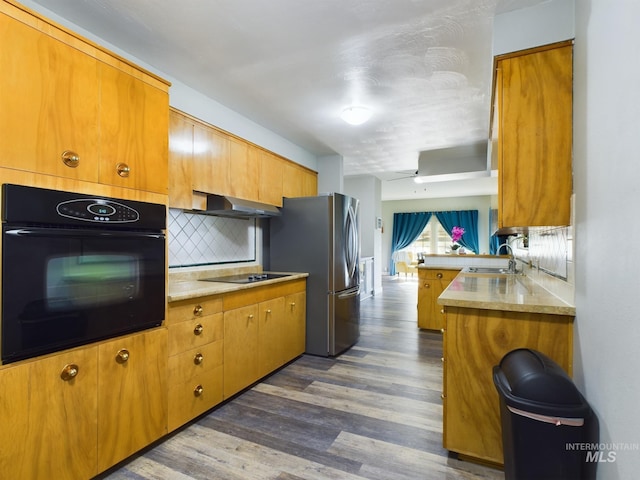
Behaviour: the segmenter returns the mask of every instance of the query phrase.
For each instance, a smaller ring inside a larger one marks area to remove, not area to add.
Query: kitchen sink
[[[517,271],[513,272],[508,270],[510,269],[503,267],[468,267],[463,270],[463,273],[468,274],[491,275],[523,275],[523,271]]]

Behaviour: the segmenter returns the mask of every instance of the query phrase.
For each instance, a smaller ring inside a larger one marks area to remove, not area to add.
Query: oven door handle
[[[165,234],[124,231],[98,231],[88,230],[68,229],[46,228],[17,228],[6,230],[4,234],[18,236],[49,237],[53,236],[60,237],[128,237],[165,239]]]

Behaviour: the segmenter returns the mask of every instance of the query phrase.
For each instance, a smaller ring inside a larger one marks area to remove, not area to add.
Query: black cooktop
[[[288,274],[266,273],[250,273],[248,274],[242,274],[218,277],[212,277],[208,278],[200,279],[200,281],[216,282],[225,283],[236,283],[240,284],[257,282],[289,276]]]

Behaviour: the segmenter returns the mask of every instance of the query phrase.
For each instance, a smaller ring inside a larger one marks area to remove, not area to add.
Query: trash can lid
[[[506,354],[501,361],[499,366],[494,368],[494,382],[499,392],[513,401],[522,400],[516,407],[524,407],[531,402],[539,404],[562,406],[575,406],[584,405],[584,399],[566,372],[550,358],[540,352],[530,349],[517,349]]]

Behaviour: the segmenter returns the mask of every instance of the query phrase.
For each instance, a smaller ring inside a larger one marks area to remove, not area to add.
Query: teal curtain
[[[467,210],[465,211],[457,211],[435,212],[436,217],[443,227],[450,235],[454,226],[458,226],[464,228],[465,232],[459,242],[463,247],[479,255],[478,224],[478,210]]]
[[[390,262],[390,274],[395,275],[394,253],[409,245],[417,239],[425,227],[432,215],[432,212],[414,212],[412,213],[394,213],[393,221],[392,244]]]

